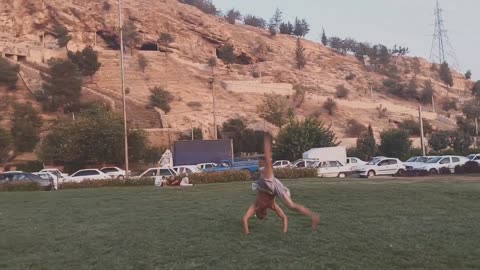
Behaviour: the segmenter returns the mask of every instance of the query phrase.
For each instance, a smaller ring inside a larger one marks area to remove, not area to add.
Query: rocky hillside
[[[259,118],[257,108],[266,93],[275,93],[293,98],[295,85],[309,87],[302,103],[298,104],[296,110],[299,118],[314,115],[332,125],[338,136],[348,142],[345,133],[346,121],[352,118],[366,124],[372,124],[376,131],[396,126],[396,122],[417,116],[418,101],[401,99],[383,90],[384,75],[372,72],[352,55],[342,55],[320,44],[303,40],[308,63],[302,71],[295,67],[296,38],[285,35],[271,37],[267,31],[249,26],[228,24],[223,18],[207,15],[194,7],[180,3],[175,0],[124,0],[125,21],[132,21],[141,33],[141,40],[132,53],[127,49],[126,62],[126,82],[128,89],[129,114],[139,126],[147,128],[163,128],[170,127],[177,130],[189,129],[192,125],[201,127],[210,137],[213,132],[212,99],[212,84],[215,93],[217,119],[219,123],[230,118],[245,117],[253,127],[264,128],[264,122]],[[71,32],[73,39],[68,46],[68,50],[75,50],[91,44],[99,52],[102,67],[92,80],[87,81],[84,95],[88,98],[101,98],[119,105],[120,92],[119,54],[117,41],[118,25],[116,1],[60,0],[12,0],[1,2],[0,25],[0,50],[13,47],[29,50],[27,61],[41,63],[50,57],[65,57],[65,48],[56,48],[52,31],[54,23],[64,25]],[[445,97],[454,98],[461,104],[466,98],[466,90],[471,83],[460,74],[454,73],[454,88],[447,89],[440,80],[437,71],[432,71],[429,61],[420,58],[420,71],[416,76],[419,86],[426,80],[432,80],[435,90],[435,99],[440,103]],[[161,118],[151,109],[145,108],[148,103],[149,89],[160,85],[175,96],[171,112]],[[217,54],[217,50],[228,43],[234,46],[238,64],[228,65],[221,64],[213,71],[207,64],[209,59]],[[339,111],[331,117],[321,107],[326,98],[334,98],[337,85],[343,85],[351,91],[347,99],[337,99]],[[413,77],[413,57],[397,57],[393,60],[399,71],[401,80],[406,83]],[[425,118],[432,120],[437,127],[446,129],[454,127],[454,122],[442,116],[439,104],[435,114],[430,105],[425,108]],[[168,55],[163,47],[157,48],[156,41],[161,31],[175,35],[175,42],[168,47]],[[144,73],[138,68],[138,54],[143,54],[148,60],[149,64]],[[388,110],[388,117],[379,119],[377,109],[381,105]],[[450,112],[452,119],[456,112]]]

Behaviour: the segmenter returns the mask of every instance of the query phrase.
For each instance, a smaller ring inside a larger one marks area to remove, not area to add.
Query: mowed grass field
[[[323,221],[316,232],[310,231],[310,220],[288,210],[291,231],[282,236],[280,220],[271,212],[267,221],[251,220],[251,236],[242,236],[241,217],[255,196],[249,183],[215,184],[183,189],[159,189],[154,187],[71,190],[55,192],[32,192],[0,193],[0,269],[136,269],[412,269],[480,269],[480,179],[471,181],[439,180],[435,181],[365,180],[306,180],[284,181],[291,189],[293,198],[320,213]]]

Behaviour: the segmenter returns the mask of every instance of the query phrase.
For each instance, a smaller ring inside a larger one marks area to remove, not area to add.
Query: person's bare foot
[[[314,215],[312,218],[312,230],[317,230],[317,228],[320,223],[320,216],[318,215]]]

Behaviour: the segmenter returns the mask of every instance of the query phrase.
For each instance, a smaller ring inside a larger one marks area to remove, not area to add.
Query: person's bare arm
[[[274,202],[273,209],[276,213],[282,220],[283,224],[283,233],[287,233],[288,229],[288,218],[281,208],[279,206],[276,202],[275,204]]]
[[[243,226],[244,232],[247,236],[249,233],[248,220],[254,215],[255,211],[255,206],[253,203],[246,212],[243,218]]]
[[[266,180],[273,178],[273,174],[272,155],[272,138],[270,134],[269,133],[265,133],[264,138],[264,157],[265,159],[264,176]]]

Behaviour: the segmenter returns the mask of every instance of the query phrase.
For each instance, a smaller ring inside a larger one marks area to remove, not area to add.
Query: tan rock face
[[[155,46],[160,32],[168,32],[175,36],[175,42],[168,47],[169,54],[153,51],[127,51],[126,62],[127,73],[126,82],[130,90],[129,97],[133,102],[148,104],[149,88],[161,86],[173,93],[176,98],[172,105],[172,110],[167,117],[168,125],[181,130],[190,128],[191,123],[213,134],[212,84],[217,102],[215,110],[220,122],[235,117],[245,117],[252,126],[263,126],[263,122],[258,116],[257,109],[266,91],[285,93],[285,87],[267,83],[284,83],[292,85],[302,85],[308,88],[301,105],[296,108],[299,118],[315,115],[333,126],[339,137],[343,137],[346,120],[354,118],[365,124],[371,123],[376,131],[395,126],[395,121],[415,116],[418,102],[414,100],[405,101],[380,90],[385,77],[377,73],[371,72],[351,55],[340,55],[318,43],[303,40],[308,64],[303,70],[296,69],[294,60],[296,41],[293,37],[282,35],[271,37],[267,31],[243,25],[230,25],[222,18],[208,16],[195,8],[175,1],[124,0],[124,19],[133,21],[141,34],[142,41],[137,45],[137,49],[148,43]],[[55,23],[66,25],[74,38],[69,46],[72,50],[96,43],[103,66],[88,87],[102,89],[104,95],[120,94],[119,61],[118,51],[109,50],[108,43],[118,38],[117,1],[63,0],[14,0],[2,2],[3,10],[0,16],[0,30],[3,34],[17,40],[38,47],[38,37],[50,31]],[[454,74],[455,86],[447,91],[427,60],[420,59],[420,73],[413,74],[413,57],[395,58],[402,79],[406,82],[416,75],[419,85],[423,85],[425,80],[431,80],[436,88],[436,97],[439,101],[447,97],[462,100],[466,89],[470,84],[458,73]],[[214,72],[207,65],[208,59],[216,55],[216,50],[228,43],[234,45],[237,58],[245,61],[248,65],[225,65],[219,60]],[[329,97],[334,97],[337,85],[343,85],[351,91],[347,99],[338,100],[339,109],[335,116],[329,116],[322,109],[323,102]],[[140,53],[147,57],[149,64],[145,72],[139,71],[137,57]],[[376,108],[381,104],[389,110],[389,118],[378,119]],[[242,92],[237,89],[253,88]],[[424,110],[431,111],[430,105]],[[46,55],[59,55],[50,52]]]

